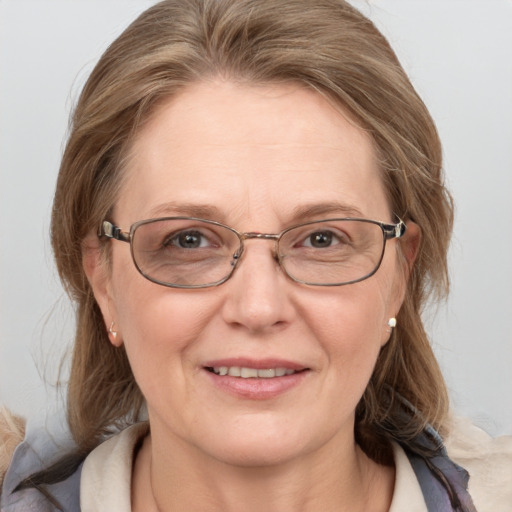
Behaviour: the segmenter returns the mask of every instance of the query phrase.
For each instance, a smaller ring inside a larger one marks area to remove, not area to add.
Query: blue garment
[[[452,461],[448,455],[440,437],[434,429],[427,427],[415,440],[415,445],[432,450],[434,455],[426,457],[412,451],[410,446],[402,446],[409,459],[420,485],[427,507],[428,512],[477,512],[468,490],[469,475],[466,470]]]
[[[72,475],[62,482],[46,486],[48,497],[35,488],[25,489],[18,492],[13,492],[19,483],[25,478],[45,468],[47,463],[28,441],[26,440],[16,447],[9,469],[5,476],[0,499],[0,512],[55,512],[59,511],[70,512],[80,512],[80,482],[82,463]]]

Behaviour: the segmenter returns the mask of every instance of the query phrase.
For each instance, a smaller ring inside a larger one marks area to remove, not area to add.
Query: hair
[[[410,440],[429,423],[443,434],[446,422],[448,401],[445,384],[420,317],[428,298],[440,298],[448,291],[447,252],[453,219],[452,200],[443,183],[441,143],[431,116],[410,82],[386,39],[367,18],[343,0],[166,0],[151,7],[135,20],[104,53],[85,85],[71,119],[70,133],[61,164],[53,207],[51,227],[52,244],[61,280],[76,306],[77,321],[67,400],[69,426],[79,447],[85,454],[116,430],[138,420],[145,403],[131,371],[125,351],[110,345],[104,322],[81,263],[84,241],[113,210],[122,184],[123,164],[135,135],[163,101],[194,83],[219,77],[245,84],[295,83],[315,91],[348,112],[372,138],[379,159],[382,179],[393,212],[420,225],[422,236],[418,255],[408,281],[405,300],[397,316],[398,324],[378,358],[374,373],[356,411],[355,437],[369,456],[378,461],[389,460],[386,439]],[[398,398],[400,394],[419,412],[404,420]]]

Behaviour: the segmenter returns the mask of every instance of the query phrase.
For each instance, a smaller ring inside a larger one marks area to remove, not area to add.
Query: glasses
[[[337,218],[308,222],[285,229],[278,234],[269,234],[253,232],[241,233],[219,222],[191,217],[168,217],[140,221],[133,224],[127,233],[107,220],[102,223],[99,236],[130,243],[132,258],[137,269],[148,280],[164,286],[180,288],[202,288],[220,285],[230,278],[241,261],[246,240],[255,239],[275,241],[274,257],[286,275],[298,283],[317,286],[338,286],[359,282],[373,275],[378,269],[382,261],[387,240],[403,237],[406,229],[405,223],[401,219],[396,225],[361,218]]]

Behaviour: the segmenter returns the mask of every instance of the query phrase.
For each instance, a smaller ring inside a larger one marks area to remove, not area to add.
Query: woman
[[[7,475],[2,494],[2,511],[59,508],[63,510],[260,510],[475,510],[467,487],[467,474],[447,457],[441,439],[448,429],[446,388],[421,323],[420,312],[429,294],[442,295],[447,289],[446,254],[452,222],[452,204],[441,175],[441,149],[435,126],[382,35],[358,12],[341,1],[174,0],[162,2],[145,12],[106,51],[85,86],[74,113],[72,129],[62,161],[53,208],[52,241],[59,272],[77,307],[77,329],[68,395],[68,419],[77,449],[54,463],[34,461],[28,442],[19,446]]]

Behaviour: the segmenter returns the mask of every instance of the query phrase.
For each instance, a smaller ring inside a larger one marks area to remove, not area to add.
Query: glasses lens
[[[329,220],[309,224],[293,228],[285,232],[280,241],[280,257],[282,266],[291,277],[299,281],[311,284],[326,285],[345,284],[363,279],[375,272],[380,264],[384,250],[384,238],[382,229],[379,224],[361,220]]]
[[[178,219],[160,219],[139,224],[134,231],[132,237],[132,252],[135,263],[140,272],[150,280],[163,284],[180,287],[195,287],[213,285],[225,279],[232,272],[234,260],[233,256],[239,249],[240,243],[237,235],[227,227],[211,222],[192,219]]]

